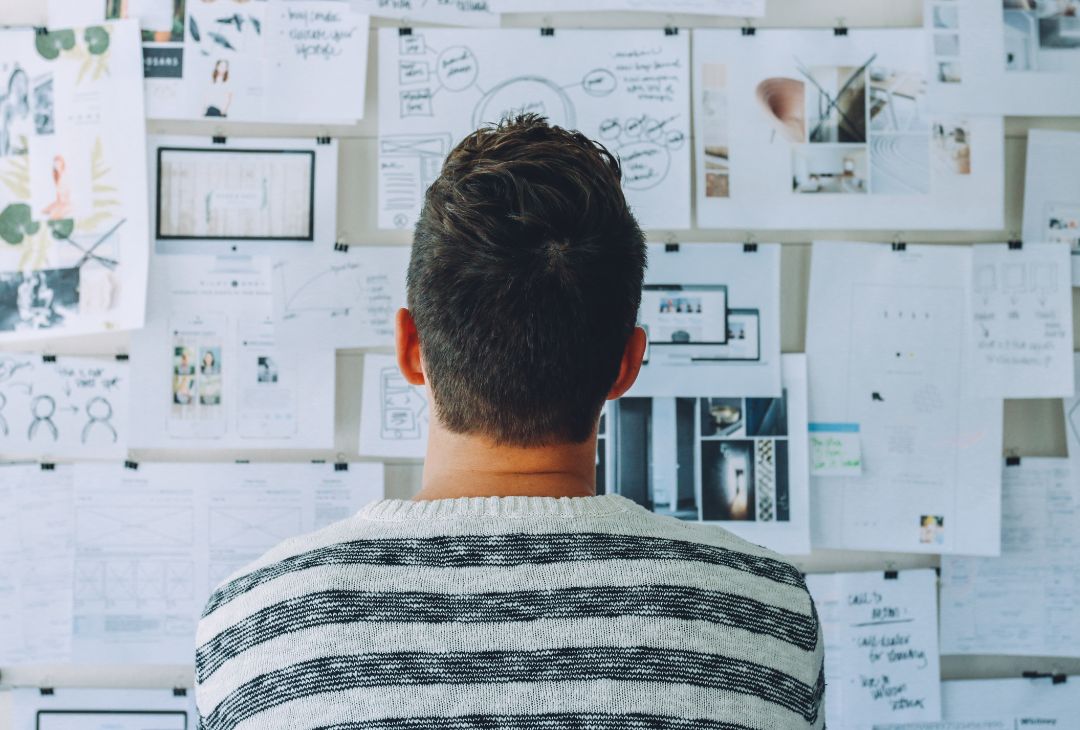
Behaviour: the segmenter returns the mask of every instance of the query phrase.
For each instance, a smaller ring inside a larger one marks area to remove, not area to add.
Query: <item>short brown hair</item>
[[[617,378],[622,356],[636,322],[646,258],[645,238],[622,193],[620,161],[607,149],[582,134],[550,125],[541,116],[522,115],[472,133],[450,153],[438,179],[429,187],[415,232],[408,278],[408,303],[417,327],[424,364],[438,419],[452,432],[485,435],[498,443],[525,446],[584,441],[593,433],[603,402]]]

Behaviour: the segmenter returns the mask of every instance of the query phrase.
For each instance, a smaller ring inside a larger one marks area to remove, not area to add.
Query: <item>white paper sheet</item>
[[[31,29],[0,29],[0,179],[0,344],[135,328],[143,324],[146,288],[147,230],[143,100],[138,29],[133,21],[80,28],[59,28],[40,36]]]
[[[303,534],[353,515],[364,503],[383,496],[384,478],[382,464],[353,464],[343,471],[330,464],[185,464],[145,463],[134,470],[117,465],[76,465],[75,502],[76,535],[74,657],[77,663],[112,664],[188,664],[193,660],[195,627],[202,608],[214,588],[229,576],[287,538]]]
[[[1051,398],[1072,396],[1074,391],[1072,294],[1069,250],[1059,244],[1027,242],[1019,249],[1011,249],[1005,243],[973,246],[973,277],[971,338],[972,368],[963,382],[970,396],[1005,398]]]
[[[829,30],[767,30],[750,37],[733,30],[694,30],[694,81],[698,227],[734,229],[998,229],[1004,225],[1004,133],[1001,119],[934,114],[927,109],[924,49],[929,38],[917,29],[855,30],[843,37]]]
[[[379,34],[379,228],[410,229],[419,214],[425,190],[437,176],[444,159],[455,144],[478,127],[522,110],[544,114],[552,124],[578,130],[603,143],[621,158],[627,197],[643,228],[687,228],[690,223],[690,145],[689,36],[685,33],[668,36],[660,30],[597,31],[559,29],[554,35],[544,36],[536,29],[476,30],[414,29],[411,35],[399,35],[397,28],[383,28]]]
[[[1080,86],[1080,19],[1076,0],[1053,0],[1049,2],[1015,2],[1011,0],[925,0],[924,24],[934,40],[928,55],[932,102],[936,108],[967,114],[995,114],[1033,116],[1080,115],[1080,101],[1075,94],[1061,92]]]
[[[783,355],[783,397],[746,397],[749,393],[731,390],[727,396],[716,397],[713,390],[702,390],[697,397],[624,398],[608,405],[600,437],[597,493],[619,493],[658,513],[690,521],[714,522],[749,541],[786,554],[810,553],[808,482],[806,360],[805,355]]]
[[[448,25],[475,27],[494,27],[500,24],[500,13],[492,8],[493,3],[488,0],[459,0],[455,2],[448,2],[444,0],[352,0],[352,6],[356,11],[379,17],[393,18],[407,23],[415,21]]]
[[[53,694],[43,696],[38,689],[16,689],[12,691],[12,730],[195,730],[199,721],[192,691],[177,697],[172,689],[88,689],[63,687],[55,689]]]
[[[661,12],[667,14],[678,13],[743,17],[761,17],[765,15],[766,0],[489,0],[495,12],[512,13],[536,12],[541,13],[564,12],[635,11]]]
[[[780,244],[759,244],[756,251],[746,252],[741,244],[682,244],[677,251],[667,251],[664,244],[649,245],[649,265],[646,275],[639,322],[648,331],[650,343],[646,361],[629,396],[697,396],[714,391],[719,381],[727,393],[775,397],[781,393],[780,342]]]
[[[892,580],[880,572],[807,575],[806,582],[819,612],[825,644],[825,668],[827,689],[826,718],[828,727],[841,729],[868,728],[878,723],[933,721],[941,719],[941,707],[937,626],[936,576],[933,570],[902,571]]]
[[[147,117],[162,119],[200,119],[294,123],[350,123],[363,118],[369,29],[369,17],[354,10],[347,0],[217,0],[213,2],[91,3],[86,0],[49,0],[50,21],[55,24],[70,16],[94,22],[126,12],[142,24]]]
[[[1020,465],[1004,467],[1001,557],[990,559],[945,556],[942,560],[941,629],[942,652],[948,654],[1003,654],[1049,656],[1080,656],[1080,486],[1066,459],[1023,458]]]
[[[1064,406],[1065,426],[1068,454],[1075,473],[1080,475],[1080,354],[1074,354],[1075,386],[1076,397],[1064,399]]]
[[[0,620],[0,665],[64,663],[71,658],[73,557],[72,466],[57,466],[47,470],[35,465],[0,465]]]
[[[810,422],[858,424],[861,437],[862,477],[812,478],[812,534],[815,547],[906,552],[997,555],[1000,544],[1000,490],[1003,411],[1002,400],[962,398],[961,385],[969,370],[965,353],[971,306],[971,247],[907,246],[905,251],[892,251],[889,244],[814,243],[807,323],[807,354],[810,365]]]
[[[150,215],[158,253],[207,254],[285,255],[300,251],[309,251],[316,245],[330,246],[336,239],[338,149],[335,141],[320,145],[314,138],[232,138],[222,139],[178,136],[154,136],[149,139],[150,178],[156,192]]]
[[[127,452],[129,363],[110,358],[59,357],[48,361],[39,354],[0,352],[0,458],[77,459],[121,459]]]
[[[1068,246],[1072,255],[1072,286],[1080,286],[1080,133],[1043,130],[1030,130],[1028,138],[1024,195],[1023,234],[1025,241],[1054,243]]]
[[[432,416],[427,389],[410,385],[401,374],[394,355],[368,354],[364,359],[359,446],[360,456],[423,459],[426,453],[429,420]]]
[[[391,346],[394,341],[394,319],[397,310],[406,304],[406,278],[410,249],[404,246],[350,246],[344,249],[317,242],[313,247],[300,253],[288,254],[276,259],[273,267],[275,331],[279,342],[285,347],[334,349]]]
[[[942,683],[943,722],[935,723],[878,726],[874,730],[1013,730],[1030,727],[1071,728],[1080,710],[1080,689],[1074,678],[1064,683],[1054,684],[1049,678],[1032,679],[1006,679],[946,681]]]
[[[154,255],[152,263],[152,295],[146,328],[132,336],[131,358],[139,365],[132,369],[132,400],[140,405],[131,411],[131,448],[332,448],[334,435],[335,362],[333,349],[297,350],[278,346],[275,339],[270,264],[267,258]]]

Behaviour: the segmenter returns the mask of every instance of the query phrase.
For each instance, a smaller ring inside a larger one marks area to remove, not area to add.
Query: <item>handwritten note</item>
[[[970,396],[1012,398],[1040,398],[1067,397],[1073,395],[1073,339],[1070,253],[1067,246],[1024,242],[1020,248],[999,244],[974,246],[971,339],[973,358],[970,376],[966,381]]]
[[[278,2],[271,5],[266,19],[268,56],[272,61],[272,68],[267,69],[268,85],[267,104],[280,100],[268,113],[276,120],[303,119],[307,108],[318,108],[330,119],[346,121],[362,118],[367,55],[369,18],[353,10],[348,2],[341,0],[304,0],[304,2]]]
[[[420,21],[450,25],[456,25],[476,27],[498,26],[500,18],[498,12],[494,11],[489,0],[353,0],[353,7],[374,16],[393,18],[405,21]]]
[[[810,473],[814,476],[862,476],[861,444],[858,424],[844,423],[809,423],[810,438]]]
[[[827,726],[844,727],[889,723],[933,722],[941,719],[939,660],[937,633],[936,577],[932,569],[901,572],[890,578],[881,572],[810,575],[805,579],[819,611],[826,648]]]

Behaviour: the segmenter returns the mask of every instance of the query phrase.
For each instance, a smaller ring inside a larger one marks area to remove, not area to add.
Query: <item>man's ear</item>
[[[426,381],[422,363],[419,339],[415,323],[408,309],[402,308],[397,311],[395,322],[395,342],[397,362],[400,370],[406,381],[413,385],[424,385]]]
[[[641,327],[636,327],[627,342],[622,358],[618,376],[607,397],[608,400],[614,400],[625,394],[633,385],[639,374],[647,345],[647,334]]]

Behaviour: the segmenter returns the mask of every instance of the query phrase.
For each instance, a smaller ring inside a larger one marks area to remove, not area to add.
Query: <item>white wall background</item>
[[[222,126],[208,123],[150,123],[150,133],[250,136],[334,136],[340,140],[338,239],[349,244],[410,244],[409,233],[376,229],[376,104],[375,43],[372,43],[368,77],[367,120],[355,126],[239,125]],[[782,275],[782,351],[803,352],[811,241],[816,239],[892,241],[894,233],[847,231],[788,231],[764,233],[741,230],[695,230],[685,231],[650,231],[651,239],[710,242],[743,241],[751,233],[757,241],[783,242]],[[278,451],[273,452],[139,451],[131,455],[137,460],[228,461],[238,459],[277,461],[343,458],[356,461],[363,359],[360,351],[343,351],[337,357],[336,447],[334,452]],[[753,23],[759,27],[832,27],[841,22],[851,28],[921,26],[922,0],[768,0],[768,16]],[[0,686],[191,687],[190,667],[146,667],[50,666],[0,669]],[[965,233],[895,233],[908,242],[953,243],[991,242],[1020,237],[1026,140],[1029,129],[1046,128],[1080,131],[1080,119],[1010,118],[1006,125],[1006,229]],[[1061,401],[1053,400],[1005,402],[1005,453],[1023,456],[1064,456],[1066,448]],[[531,27],[650,27],[741,26],[740,20],[703,18],[691,16],[619,13],[615,14],[507,15],[503,25]],[[1057,671],[1080,674],[1080,658],[1068,659],[985,657],[943,657],[943,679],[1017,677],[1023,670]],[[821,551],[795,561],[805,572],[816,572],[937,566],[936,557],[866,552]],[[121,336],[59,342],[36,348],[59,354],[109,354],[126,351],[127,337]],[[418,489],[421,470],[419,463],[391,462],[386,472],[389,497],[408,497]],[[0,0],[0,24],[43,23],[45,0]],[[1074,322],[1080,342],[1080,289],[1073,289]],[[8,728],[6,694],[0,691],[0,730]]]

